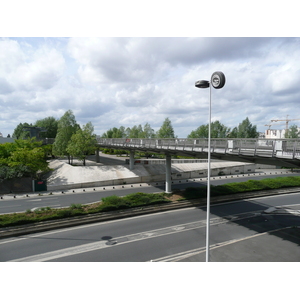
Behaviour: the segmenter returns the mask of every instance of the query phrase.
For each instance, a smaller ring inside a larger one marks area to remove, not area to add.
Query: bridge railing
[[[258,156],[271,157],[279,157],[300,158],[300,139],[232,139],[221,138],[217,139],[211,139],[211,152],[238,155]],[[157,139],[121,138],[102,138],[98,137],[97,140],[99,147],[115,148],[143,150],[146,151],[156,150],[192,152],[208,152],[208,139],[194,139],[186,138],[164,139]]]

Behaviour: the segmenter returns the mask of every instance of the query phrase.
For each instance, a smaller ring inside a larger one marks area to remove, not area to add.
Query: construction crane
[[[267,124],[263,126],[268,126],[270,128],[268,128],[269,130],[272,125],[273,124],[271,124]]]
[[[290,121],[299,120],[300,120],[300,119],[288,119],[288,115],[287,114],[286,120],[271,120],[271,122],[275,122],[282,121],[286,122],[286,133],[288,130],[288,124]],[[270,125],[265,125],[268,126]]]

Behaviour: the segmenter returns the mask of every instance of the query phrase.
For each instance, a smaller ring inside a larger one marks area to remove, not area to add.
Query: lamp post
[[[221,72],[214,72],[211,77],[211,81],[210,82],[206,80],[199,80],[195,82],[195,87],[200,88],[210,88],[209,107],[209,115],[208,138],[208,160],[207,183],[207,214],[206,235],[206,262],[209,262],[209,243],[210,221],[210,185],[211,163],[211,87],[212,85],[215,89],[219,89],[222,88],[225,84],[225,75]]]

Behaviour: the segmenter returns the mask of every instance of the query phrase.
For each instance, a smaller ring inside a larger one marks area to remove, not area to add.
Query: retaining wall
[[[48,184],[47,191],[54,191],[60,189],[71,189],[84,188],[106,186],[110,186],[126,184],[142,183],[155,182],[164,182],[166,178],[165,172],[165,173],[144,175],[133,177],[105,180],[89,182],[75,183],[65,184],[58,186],[49,186]],[[231,175],[251,173],[255,173],[255,164],[247,164],[243,165],[228,167],[223,167],[211,169],[211,176],[226,175]],[[173,164],[171,174],[172,180],[188,179],[195,178],[203,178],[207,177],[207,169],[197,170],[182,172],[177,171]],[[148,168],[145,166],[146,170]]]

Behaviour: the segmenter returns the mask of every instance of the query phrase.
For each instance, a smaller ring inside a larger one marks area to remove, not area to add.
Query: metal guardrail
[[[286,158],[295,159],[300,158],[300,139],[211,139],[211,152],[225,154],[269,157]],[[179,138],[173,139],[153,139],[119,138],[114,139],[102,138],[97,138],[98,145],[102,147],[119,149],[161,152],[178,152],[188,154],[204,152],[208,152],[208,139],[183,139]]]

